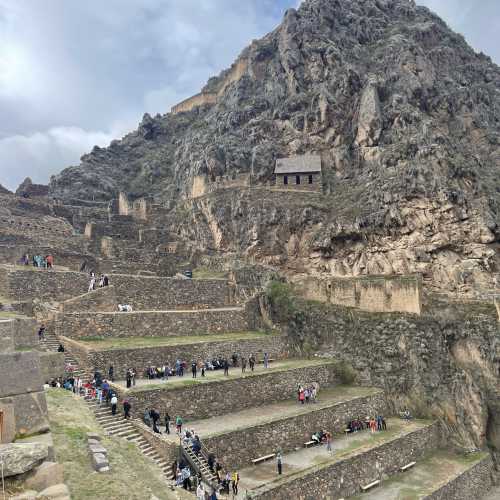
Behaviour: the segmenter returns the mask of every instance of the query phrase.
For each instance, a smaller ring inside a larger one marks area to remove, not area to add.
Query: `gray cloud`
[[[300,4],[299,0],[144,0],[87,0],[83,2],[24,0],[0,0],[0,111],[3,119],[0,125],[0,182],[13,189],[27,174],[36,182],[47,182],[48,176],[77,161],[96,144],[101,146],[135,128],[143,113],[164,113],[175,103],[198,91],[208,78],[228,66],[249,42],[274,28],[280,22],[284,9]],[[500,59],[493,34],[494,20],[499,18],[500,8],[493,0],[482,0],[480,8],[472,9],[468,0],[420,0],[449,22],[451,27],[463,33],[475,48]]]

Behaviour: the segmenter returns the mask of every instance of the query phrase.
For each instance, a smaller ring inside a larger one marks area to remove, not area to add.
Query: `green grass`
[[[193,269],[193,279],[222,279],[227,278],[228,274],[226,273],[228,272],[211,270],[211,269],[203,267]]]
[[[264,332],[250,331],[243,332],[216,334],[162,337],[131,337],[119,338],[87,337],[78,340],[84,342],[86,346],[96,350],[110,350],[173,346],[178,345],[185,345],[209,342],[236,341],[241,340],[250,340],[268,337],[273,334]]]
[[[7,319],[20,318],[24,318],[27,317],[17,312],[5,311],[1,311],[0,314],[0,319]]]
[[[155,464],[144,457],[133,444],[118,438],[106,437],[85,403],[70,392],[60,389],[51,389],[47,391],[50,426],[53,437],[57,461],[64,465],[64,479],[70,490],[72,500],[105,499],[120,500],[124,499],[149,500],[153,494],[161,500],[167,500],[176,498],[175,494],[168,492],[166,483],[161,479],[161,471]],[[97,474],[92,468],[85,436],[85,432],[98,432],[102,437],[102,444],[107,448],[111,467],[110,473]]]
[[[164,390],[175,390],[184,387],[197,384],[203,384],[218,383],[222,380],[233,380],[264,375],[270,373],[286,371],[290,369],[313,366],[332,364],[330,361],[322,360],[291,360],[283,362],[278,362],[278,365],[273,367],[272,365],[265,371],[261,370],[254,372],[249,371],[242,373],[239,367],[231,369],[229,377],[223,376],[223,370],[219,370],[216,376],[205,378],[199,377],[195,379],[189,377],[189,373],[182,379],[175,377],[169,381],[159,384],[153,384],[141,386],[130,389],[131,392],[137,392],[161,389]]]

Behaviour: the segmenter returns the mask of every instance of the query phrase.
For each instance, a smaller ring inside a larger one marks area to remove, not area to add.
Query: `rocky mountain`
[[[290,269],[338,275],[381,274],[420,272],[436,287],[465,292],[493,289],[500,264],[498,245],[500,234],[500,69],[485,54],[477,54],[435,14],[409,0],[306,0],[298,10],[289,9],[277,29],[246,47],[232,67],[209,81],[192,106],[178,107],[187,111],[144,117],[137,130],[103,148],[95,147],[78,166],[70,167],[51,179],[50,194],[59,198],[108,199],[125,190],[133,196],[149,195],[176,208],[187,237],[194,238],[201,247],[240,253]],[[321,153],[323,165],[323,196],[312,195],[299,206],[278,196],[243,189],[192,201],[195,211],[179,210],[187,201],[200,177],[210,182],[221,176],[248,173],[254,186],[261,186],[272,178],[276,158],[303,153]]]

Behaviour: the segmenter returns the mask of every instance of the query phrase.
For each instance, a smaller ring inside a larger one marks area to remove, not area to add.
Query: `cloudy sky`
[[[171,105],[198,91],[208,78],[228,66],[249,42],[273,29],[280,21],[285,8],[298,5],[299,0],[93,0],[78,1],[58,0],[0,0],[0,184],[13,189],[28,175],[36,182],[46,183],[51,175],[72,164],[78,164],[79,157],[97,144],[101,146],[135,128],[143,113],[166,113]],[[496,0],[417,0],[442,16],[453,29],[462,33],[473,47],[484,52],[500,63],[497,28],[500,24],[500,2]]]

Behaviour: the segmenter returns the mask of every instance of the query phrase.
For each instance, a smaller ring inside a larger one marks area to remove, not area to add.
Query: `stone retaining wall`
[[[165,310],[179,308],[209,308],[222,307],[230,303],[230,288],[226,280],[218,279],[197,280],[123,275],[110,275],[110,285],[114,286],[117,303],[123,303],[130,304],[136,310]],[[81,296],[87,291],[89,283],[88,274],[70,271],[54,271],[42,269],[34,269],[10,268],[5,266],[0,268],[0,287],[11,300],[30,300],[36,298],[46,301],[54,300],[62,301]]]
[[[452,480],[447,483],[438,490],[427,496],[422,500],[447,500],[478,499],[483,497],[493,485],[492,474],[494,468],[491,456],[488,455],[479,462]]]
[[[385,413],[386,407],[383,392],[380,393],[321,408],[311,412],[243,429],[217,436],[201,437],[204,443],[215,455],[218,459],[230,469],[235,467],[240,468],[251,464],[251,460],[275,452],[280,447],[284,453],[301,446],[308,440],[314,431],[325,428],[333,433],[342,433],[348,421],[368,415],[379,415]]]
[[[67,300],[61,303],[61,309],[63,313],[74,313],[93,311],[116,311],[118,303],[116,297],[115,289],[112,285],[98,289]]]
[[[64,353],[54,352],[40,352],[40,363],[42,378],[43,382],[47,382],[51,380],[59,377],[63,378],[65,373]]]
[[[261,336],[248,340],[219,341],[177,345],[140,348],[104,350],[100,351],[86,349],[82,345],[75,353],[74,344],[69,348],[72,354],[90,370],[98,369],[103,374],[107,373],[109,365],[113,365],[116,379],[125,379],[127,369],[134,366],[141,379],[148,366],[161,366],[167,363],[172,367],[177,359],[183,360],[190,364],[192,360],[203,360],[224,355],[229,358],[235,352],[242,356],[248,357],[252,353],[261,357],[263,352],[268,352],[271,357],[277,358],[282,354],[284,347],[282,337],[274,335]],[[63,343],[67,343],[68,338],[62,337]]]
[[[186,420],[201,419],[229,413],[282,400],[290,399],[295,397],[298,384],[317,382],[323,387],[332,386],[336,381],[332,363],[322,365],[298,368],[239,378],[231,378],[181,387],[174,388],[127,391],[120,387],[114,386],[121,398],[127,396],[132,405],[134,415],[141,417],[146,408],[156,407],[163,415],[166,410],[173,417],[180,414]],[[168,381],[164,384],[168,387]]]
[[[10,319],[0,320],[0,352],[8,351],[12,351],[16,349],[26,349],[26,348],[38,346],[37,327],[35,320],[30,318],[14,318]]]
[[[183,312],[178,311],[162,312],[101,313],[85,312],[67,314],[59,314],[56,323],[56,330],[58,334],[71,338],[98,337],[111,338],[132,337],[136,336],[145,337],[157,337],[203,335],[214,333],[239,332],[248,330],[247,318],[244,310],[206,310]],[[85,311],[90,309],[81,309]]]
[[[152,447],[156,451],[169,463],[173,463],[178,458],[180,446],[178,441],[174,443],[166,439],[164,433],[164,423],[163,419],[164,415],[162,415],[162,419],[159,423],[159,427],[161,430],[162,434],[154,433],[151,428],[138,419],[133,419],[132,423],[136,429],[141,435]],[[175,421],[170,423],[171,433],[175,433]]]
[[[400,468],[412,461],[416,461],[423,457],[427,451],[434,449],[440,444],[440,431],[437,423],[368,450],[361,450],[353,456],[331,464],[320,465],[300,472],[293,476],[288,476],[251,491],[253,500],[287,500],[291,498],[303,500],[314,500],[322,498],[333,500],[349,497],[361,492],[361,486],[380,478],[382,474],[392,474],[398,472]]]

